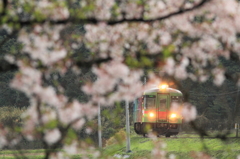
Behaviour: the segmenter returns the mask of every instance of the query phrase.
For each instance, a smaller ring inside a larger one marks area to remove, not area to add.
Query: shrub
[[[125,131],[121,129],[119,132],[118,132],[113,136],[106,141],[106,146],[109,146],[115,144],[123,144],[124,140],[125,142],[126,136],[126,132]]]
[[[21,117],[22,113],[27,109],[25,108],[20,108],[22,109],[18,108],[9,106],[3,106],[5,107],[0,107],[0,123],[9,127],[20,126],[22,125],[22,121]]]

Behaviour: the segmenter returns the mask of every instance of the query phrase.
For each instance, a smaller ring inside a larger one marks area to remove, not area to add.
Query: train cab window
[[[178,103],[182,103],[183,99],[182,96],[172,96],[171,99],[171,103],[175,103],[173,102]]]
[[[161,111],[165,111],[167,108],[166,101],[168,100],[164,99],[160,99],[160,103],[159,110]]]
[[[148,95],[146,96],[145,97],[145,103],[146,101],[145,105],[145,109],[155,109],[156,108],[155,105],[155,100],[156,100],[155,96],[152,96]]]

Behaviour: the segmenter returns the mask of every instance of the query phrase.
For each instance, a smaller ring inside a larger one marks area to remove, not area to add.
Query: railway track
[[[158,137],[158,139],[191,139],[189,138],[196,139],[221,139],[218,137],[202,137],[204,138],[198,137],[186,137],[188,136],[184,137],[180,137],[176,136],[177,137],[173,136],[175,137],[170,137],[160,136],[162,137]],[[139,142],[142,143],[152,140],[151,139],[150,137],[140,137],[139,135],[139,139],[144,139],[144,138],[147,140],[141,141]],[[239,137],[226,137],[226,139],[240,139]]]
[[[219,137],[202,137],[204,138],[198,137],[170,137],[167,139],[173,139],[186,138],[192,138],[205,139],[219,139]],[[232,138],[230,139],[235,138],[239,138],[240,139],[239,137],[227,137],[227,139]],[[159,137],[162,138],[167,138],[165,137]]]

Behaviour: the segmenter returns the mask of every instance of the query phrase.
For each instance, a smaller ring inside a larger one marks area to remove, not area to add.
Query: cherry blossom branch
[[[20,24],[20,28],[24,26],[33,25],[31,24],[39,23],[39,24],[47,22],[47,21],[52,24],[65,24],[69,22],[74,23],[95,24],[103,22],[105,22],[109,25],[115,25],[120,23],[129,22],[129,23],[134,22],[150,22],[162,20],[169,18],[173,16],[185,13],[193,10],[199,8],[205,4],[211,0],[203,0],[191,8],[185,9],[182,8],[184,7],[180,7],[179,10],[164,16],[156,18],[150,19],[144,19],[143,14],[144,16],[144,9],[142,12],[142,17],[140,18],[127,19],[124,15],[122,20],[99,20],[95,18],[78,19],[70,18],[69,18],[65,20],[48,20],[46,19],[41,21],[35,20],[24,21],[18,20],[20,21],[15,21],[11,19],[7,21],[7,23]],[[85,66],[85,67],[89,67],[93,65],[93,64],[97,64],[97,65],[111,60],[113,59],[109,57],[105,59],[100,59],[83,62],[84,61],[79,61],[75,64],[80,67]],[[11,70],[17,69],[17,66],[13,64],[9,64],[6,66],[0,66],[0,72],[5,72]],[[0,47],[8,40],[15,35],[16,35],[17,31],[15,31],[6,38],[0,43]],[[3,0],[4,5],[2,5],[6,8],[3,10],[7,10],[6,9],[8,2],[7,0]],[[0,19],[2,16],[4,15],[0,15]]]
[[[158,67],[160,61],[161,62],[163,59],[163,53],[161,52],[159,52],[155,54],[146,54],[142,55],[140,52],[136,52],[136,57],[138,61],[139,59],[140,61],[141,57],[145,57],[149,59],[155,59],[154,62],[151,67],[143,66],[143,69],[151,69],[153,67]],[[109,57],[105,58],[93,59],[85,61],[80,61],[80,60],[75,62],[75,64],[80,68],[84,68],[82,67],[88,68],[94,65],[100,65],[102,63],[108,62],[114,59],[112,57]],[[139,66],[138,68],[140,68]],[[174,79],[173,77],[172,79]]]
[[[150,23],[155,21],[159,21],[167,19],[177,15],[180,15],[184,13],[194,11],[192,10],[198,9],[202,7],[207,3],[211,1],[212,0],[202,0],[202,1],[190,8],[184,9],[182,8],[178,8],[180,9],[176,11],[168,14],[164,16],[159,17],[150,19],[145,19],[144,17],[138,18],[134,18],[126,19],[124,15],[123,18],[119,20],[100,20],[96,18],[92,17],[79,19],[80,18],[70,18],[62,20],[50,20],[46,19],[42,20],[25,20],[27,21],[16,20],[10,19],[6,21],[6,23],[19,24],[21,27],[36,24],[43,24],[47,22],[54,25],[71,23],[78,24],[96,24],[104,22],[105,23],[109,25],[116,25],[122,23],[128,22],[129,23],[143,23],[141,22]],[[1,15],[0,17],[1,19]]]

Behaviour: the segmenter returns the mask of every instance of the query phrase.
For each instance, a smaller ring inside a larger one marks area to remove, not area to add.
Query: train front
[[[158,88],[155,88],[145,91],[142,97],[137,99],[135,102],[134,107],[134,128],[136,133],[145,136],[150,132],[156,133],[158,136],[161,135],[165,135],[166,137],[170,137],[171,135],[175,135],[179,133],[181,124],[182,124],[182,117],[180,111],[180,109],[178,109],[182,103],[182,93],[178,90],[170,88],[167,87],[167,85],[163,85]],[[171,105],[175,107],[175,109],[172,109]]]

